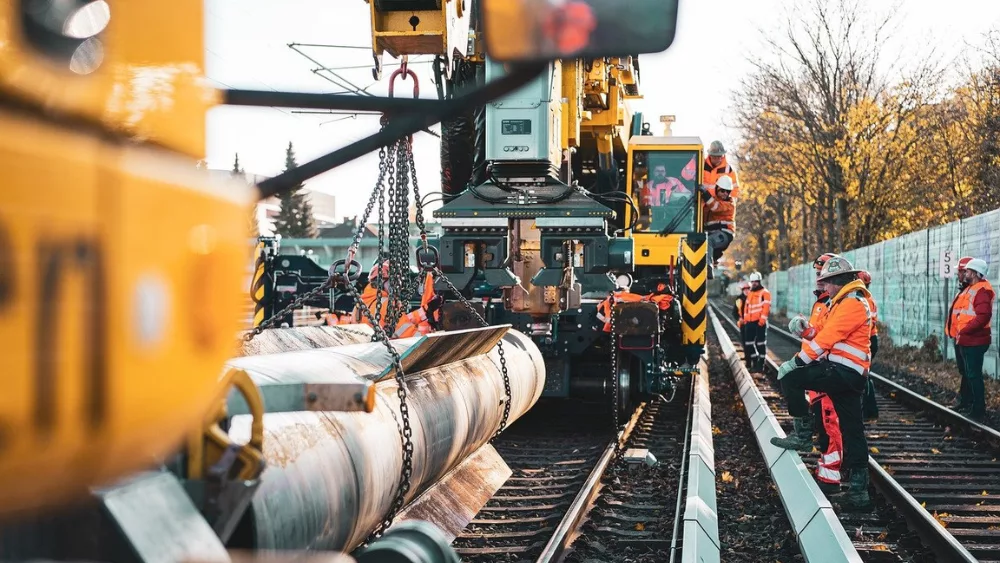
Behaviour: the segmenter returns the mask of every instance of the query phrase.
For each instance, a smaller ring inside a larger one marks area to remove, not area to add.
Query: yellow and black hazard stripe
[[[686,236],[682,244],[682,268],[681,277],[683,285],[682,294],[682,344],[689,345],[704,345],[706,341],[707,315],[707,251],[708,247],[706,233],[693,233]]]
[[[265,319],[265,309],[267,304],[265,299],[266,293],[266,255],[264,241],[259,241],[257,247],[257,254],[250,292],[254,305],[253,327],[261,326]]]

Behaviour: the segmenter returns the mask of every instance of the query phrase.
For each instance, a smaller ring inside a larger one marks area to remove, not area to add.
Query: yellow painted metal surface
[[[634,247],[634,261],[636,266],[664,266],[680,264],[681,246],[684,235],[679,234],[663,235],[655,233],[633,233]],[[686,152],[695,151],[697,155],[696,162],[700,163],[703,159],[703,145],[698,142],[687,142],[687,138],[671,137],[641,136],[633,137],[628,146],[627,178],[629,179],[627,193],[638,201],[639,195],[634,191],[635,183],[633,179],[634,152],[639,151],[671,151]],[[703,227],[702,207],[701,203],[695,203],[695,231],[701,231]],[[625,224],[631,224],[633,210],[630,205],[625,208]],[[699,164],[696,168],[696,186],[702,183],[702,168]]]
[[[370,6],[372,33],[372,50],[379,56],[386,52],[395,57],[424,54],[429,55],[464,56],[468,54],[468,42],[471,17],[462,0],[442,0],[440,8],[431,10],[380,11],[373,0],[367,0]]]
[[[20,2],[11,0],[0,3],[0,91],[54,114],[72,115],[143,140],[150,140],[198,159],[205,155],[205,116],[207,109],[218,102],[218,95],[204,79],[203,0],[173,0],[169,2],[130,1],[109,3],[111,16],[107,28],[98,38],[103,44],[104,62],[92,74],[82,75],[71,71],[68,61],[44,56],[24,39],[21,28]]]
[[[707,317],[707,286],[708,250],[707,238],[703,232],[687,236],[682,244],[683,262],[681,270],[681,279],[683,287],[682,301],[682,344],[699,344],[704,345],[706,341]]]
[[[562,61],[562,94],[563,98],[562,125],[562,137],[561,148],[568,148],[579,147],[581,143],[581,124],[583,117],[583,63],[581,59],[571,61]]]
[[[0,365],[5,387],[0,397],[0,510],[9,512],[51,505],[86,492],[87,488],[153,465],[183,444],[185,436],[197,429],[220,392],[221,367],[237,351],[232,335],[240,329],[245,290],[245,265],[250,258],[246,218],[254,195],[250,187],[239,183],[214,184],[188,160],[162,150],[117,144],[0,109],[0,167],[6,172],[0,203],[0,338],[6,350]]]

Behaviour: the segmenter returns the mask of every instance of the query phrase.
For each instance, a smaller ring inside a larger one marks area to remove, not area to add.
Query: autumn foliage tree
[[[762,271],[786,268],[828,251],[843,251],[1000,207],[1000,47],[1000,37],[987,43],[986,65],[968,73],[962,84],[946,85],[944,65],[933,52],[917,52],[910,60],[894,55],[893,16],[875,17],[860,0],[815,0],[798,4],[786,20],[784,34],[766,39],[771,55],[752,59],[754,67],[734,99],[733,116],[742,141],[737,149],[743,183],[746,188],[739,212],[742,235],[734,246],[735,257]]]

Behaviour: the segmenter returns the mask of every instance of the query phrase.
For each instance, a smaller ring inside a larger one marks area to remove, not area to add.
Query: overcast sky
[[[343,89],[313,72],[318,67],[358,67],[337,71],[347,81],[376,95],[386,95],[389,67],[382,82],[374,84],[371,72],[369,4],[361,0],[206,0],[206,60],[208,76],[220,87],[341,93]],[[746,58],[766,56],[759,30],[779,31],[788,5],[803,6],[807,0],[680,0],[678,32],[673,46],[665,53],[641,56],[641,92],[645,98],[632,105],[659,131],[659,114],[677,115],[674,134],[699,136],[706,143],[719,138],[729,147],[736,138],[726,127],[726,111],[750,65]],[[230,169],[236,152],[247,172],[272,176],[282,170],[285,146],[292,140],[300,163],[374,133],[378,128],[377,116],[303,115],[284,109],[222,108],[211,110],[208,125],[208,161],[211,168]],[[1000,0],[864,0],[875,12],[898,9],[899,34],[906,46],[935,46],[945,58],[957,56],[964,41],[977,42],[983,33],[1000,23]],[[337,195],[337,214],[344,217],[360,214],[377,176],[378,156],[373,154],[309,181],[309,188]],[[422,192],[437,191],[440,185],[439,140],[423,132],[415,137],[416,165]],[[410,62],[419,73],[422,97],[437,97],[430,79],[430,65]],[[286,46],[290,43],[336,45],[359,48],[302,47],[319,65]],[[410,83],[397,83],[397,94],[411,95]]]

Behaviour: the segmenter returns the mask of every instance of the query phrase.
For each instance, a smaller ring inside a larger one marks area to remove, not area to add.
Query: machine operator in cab
[[[834,256],[827,260],[816,281],[831,298],[828,313],[812,339],[803,338],[800,353],[780,366],[778,376],[794,425],[792,433],[783,438],[773,437],[770,443],[781,448],[809,452],[813,448],[811,419],[805,391],[814,391],[827,394],[832,401],[837,415],[844,448],[841,469],[849,472],[849,490],[832,498],[848,509],[870,509],[871,505],[868,489],[868,449],[862,414],[862,400],[870,367],[870,338],[873,319],[870,294],[862,281],[858,279],[858,272],[844,257]]]

